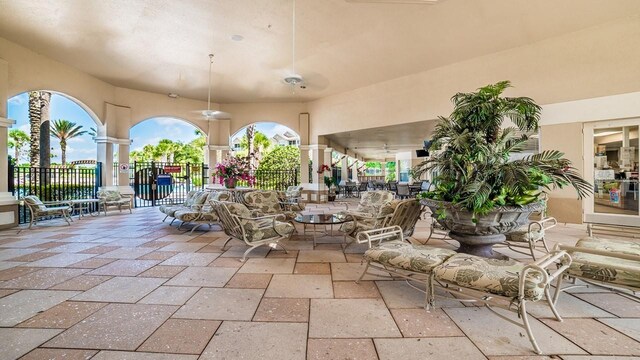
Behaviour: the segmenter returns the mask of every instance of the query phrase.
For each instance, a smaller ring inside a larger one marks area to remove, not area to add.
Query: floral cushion
[[[184,207],[181,205],[161,205],[159,208],[160,211],[166,215],[173,217],[174,217],[175,212]]]
[[[111,202],[118,201],[122,199],[122,197],[119,191],[117,190],[99,190],[97,194],[98,198],[103,201],[107,202]]]
[[[460,253],[453,256],[440,266],[434,269],[435,278],[464,287],[511,298],[518,298],[519,288],[519,276],[525,265],[514,260],[503,260],[486,258]],[[545,288],[543,282],[542,274],[535,272],[528,272],[525,281],[525,293],[523,297],[527,300],[536,301],[543,298]]]
[[[29,195],[29,196],[24,197],[24,201],[26,202],[30,205],[35,206],[37,207],[39,211],[47,211],[47,208],[43,203],[38,197],[33,195]]]
[[[289,186],[285,192],[286,197],[289,198],[297,198],[301,197],[302,189],[304,189],[300,186]]]
[[[244,195],[245,202],[250,210],[254,210],[259,213],[264,215],[269,214],[277,214],[282,212],[282,208],[279,201],[278,195],[276,191],[253,191],[248,193]]]
[[[528,224],[526,227],[522,227],[509,233],[505,234],[507,241],[516,242],[522,242],[526,243],[539,241],[544,238],[544,230],[535,230],[529,231]]]
[[[392,202],[394,198],[393,192],[385,191],[370,191],[363,194],[356,211],[374,215],[379,213],[381,207]]]
[[[573,261],[566,273],[568,274],[598,281],[640,289],[640,262],[592,254],[576,252],[572,252],[571,255]],[[580,239],[575,247],[583,247],[598,250],[603,250],[618,253],[634,255],[640,255],[640,243],[632,241],[592,238],[594,237]]]
[[[412,271],[426,273],[430,272],[433,268],[441,264],[447,259],[456,254],[456,251],[423,245],[413,245],[400,240],[396,240],[387,242],[366,251],[363,257],[367,260],[380,263],[386,266]]]
[[[292,224],[276,221],[274,226],[272,220],[266,221],[248,220],[244,226],[246,239],[249,242],[285,237],[289,236],[295,229]]]
[[[179,210],[175,212],[174,217],[179,220],[183,222],[203,221],[204,222],[217,222],[218,218],[216,214],[211,212],[204,212],[191,210],[182,208],[184,210]]]
[[[249,210],[244,204],[232,202],[225,202],[225,204],[227,208],[231,214],[236,215],[243,218],[250,218],[251,214]]]

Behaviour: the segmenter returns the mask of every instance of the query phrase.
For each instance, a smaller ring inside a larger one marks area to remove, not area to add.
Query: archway
[[[50,144],[52,157],[51,162],[52,166],[62,165],[64,150],[65,163],[78,165],[82,164],[95,165],[97,154],[97,149],[92,139],[101,123],[93,111],[73,97],[63,93],[49,90],[38,90],[50,93],[49,118],[51,122],[51,129],[60,131],[52,131]],[[25,135],[29,138],[31,134],[29,111],[29,92],[24,92],[8,99],[8,117],[17,122],[10,131],[10,145],[9,154],[16,159],[17,164],[24,164],[29,162],[28,150],[30,141],[25,140]]]
[[[154,206],[171,202],[185,197],[188,191],[201,188],[207,183],[207,174],[204,162],[204,150],[207,144],[206,135],[203,131],[186,120],[177,117],[159,116],[146,119],[138,123],[130,129],[129,135],[132,142],[129,153],[130,173],[130,183],[133,187],[136,197],[136,206]]]

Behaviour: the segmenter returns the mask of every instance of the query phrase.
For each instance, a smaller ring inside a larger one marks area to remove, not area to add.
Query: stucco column
[[[4,114],[0,114],[0,229],[9,228],[17,226],[18,220],[18,206],[15,197],[9,192],[8,183],[8,127],[14,124],[14,121],[3,117]],[[4,109],[6,105],[2,106],[0,108]],[[6,104],[6,100],[2,102]]]
[[[355,158],[351,169],[352,181],[357,182],[358,182],[358,160],[356,159]]]
[[[101,178],[103,186],[113,186],[113,143],[110,138],[106,137],[96,137],[95,140],[97,144],[97,161],[102,163],[102,176]]]
[[[386,166],[387,162],[386,161],[382,161],[380,162],[381,166],[383,181],[386,181]]]
[[[311,180],[309,176],[309,146],[301,145],[299,146],[300,154],[300,177],[303,188],[305,184],[309,184]]]
[[[330,169],[331,170],[329,174],[327,174],[327,176],[331,176],[332,174],[332,153],[333,149],[331,148],[326,148],[324,151],[324,159],[323,164],[327,165]],[[323,178],[320,180],[323,181],[324,179],[324,175],[323,173]]]
[[[341,183],[348,181],[348,158],[349,157],[345,156],[341,159]]]
[[[118,144],[118,163],[120,167],[123,164],[129,164],[130,141],[126,138],[127,142]],[[129,187],[129,171],[121,171],[119,168],[117,177],[118,179],[118,187],[125,187],[123,186]]]
[[[311,151],[311,155],[313,164],[312,179],[312,183],[317,184],[319,189],[323,189],[324,185],[323,181],[322,174],[318,174],[317,170],[319,166],[321,166],[324,162],[324,150],[326,147],[326,145],[310,145]]]

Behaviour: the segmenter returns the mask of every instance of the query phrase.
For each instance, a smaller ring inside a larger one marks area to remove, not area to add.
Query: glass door
[[[633,120],[625,120],[585,124],[584,133],[585,139],[585,177],[594,184],[594,193],[592,197],[585,200],[585,221],[621,225],[640,225],[638,162],[640,157],[638,138],[639,138],[640,119]]]

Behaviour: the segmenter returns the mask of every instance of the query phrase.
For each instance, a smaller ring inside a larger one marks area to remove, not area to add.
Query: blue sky
[[[188,123],[179,119],[164,117],[156,117],[144,121],[131,128],[130,137],[133,141],[130,150],[138,150],[148,144],[157,144],[159,140],[166,138],[187,143],[196,138],[195,132],[196,128]],[[87,130],[91,127],[96,127],[95,123],[88,113],[73,101],[63,95],[52,94],[50,113],[52,120],[65,119],[80,125]],[[69,140],[67,147],[67,161],[82,160],[95,160],[97,155],[96,144],[90,136],[88,134]],[[8,100],[8,117],[17,121],[13,127],[24,131],[29,135],[28,100],[28,93],[23,93]],[[277,133],[282,133],[290,129],[284,126],[274,123],[258,123],[255,128],[270,137]],[[52,153],[56,155],[51,161],[55,163],[60,163],[60,147],[57,139],[51,138]],[[243,128],[231,137],[241,136],[245,133]],[[28,160],[22,158],[20,162]]]

